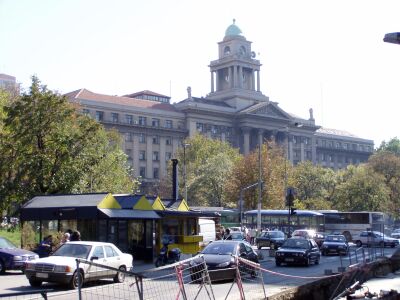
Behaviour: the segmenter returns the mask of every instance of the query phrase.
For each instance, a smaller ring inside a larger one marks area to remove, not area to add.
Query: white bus
[[[325,232],[330,233],[336,233],[343,234],[348,241],[356,240],[361,232],[368,230],[381,232],[385,232],[385,225],[387,222],[387,217],[385,213],[379,212],[349,212],[329,211],[325,211],[321,213],[323,213],[325,217]]]

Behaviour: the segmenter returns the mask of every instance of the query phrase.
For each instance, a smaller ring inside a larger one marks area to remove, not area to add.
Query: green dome
[[[233,24],[232,24],[227,28],[225,32],[225,36],[236,36],[241,35],[242,31],[240,29],[236,24],[235,26],[235,19],[233,19]]]

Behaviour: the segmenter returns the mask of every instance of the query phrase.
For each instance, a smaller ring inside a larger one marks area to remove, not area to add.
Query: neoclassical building
[[[224,39],[218,43],[218,59],[210,61],[210,93],[205,97],[193,97],[189,86],[187,90],[187,98],[177,103],[170,103],[170,97],[149,91],[145,91],[121,96],[104,95],[82,89],[66,94],[70,101],[78,103],[82,108],[82,112],[91,116],[100,122],[107,128],[116,128],[124,137],[124,148],[130,163],[134,168],[137,176],[141,176],[145,182],[150,183],[158,180],[166,174],[167,164],[174,154],[185,138],[200,133],[212,138],[229,142],[233,146],[238,148],[245,156],[266,140],[273,139],[284,146],[289,160],[294,164],[307,160],[319,165],[335,169],[343,168],[350,164],[358,164],[366,161],[373,151],[374,145],[372,140],[360,138],[346,132],[322,127],[315,124],[312,108],[307,119],[301,118],[280,108],[277,102],[273,102],[261,92],[260,79],[261,64],[252,50],[250,41],[246,39],[235,22],[226,29]]]

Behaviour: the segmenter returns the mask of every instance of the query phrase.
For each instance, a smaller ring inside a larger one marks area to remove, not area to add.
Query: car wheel
[[[78,287],[82,287],[83,283],[83,277],[82,272],[78,271],[75,271],[69,284],[69,288],[72,289],[77,289]]]
[[[1,275],[5,274],[6,271],[5,264],[3,261],[3,260],[0,259],[0,274],[3,274]]]
[[[125,279],[126,273],[125,275],[126,270],[126,267],[125,266],[121,266],[120,268],[119,266],[119,270],[121,271],[117,272],[117,273],[113,279],[114,282],[117,283],[123,283]]]
[[[357,242],[356,240],[356,245],[358,248],[362,247],[362,242],[358,240]]]
[[[33,287],[40,287],[42,285],[42,281],[35,279],[29,279],[29,284]]]

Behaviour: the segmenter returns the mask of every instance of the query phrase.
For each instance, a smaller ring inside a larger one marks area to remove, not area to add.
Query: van
[[[216,238],[215,221],[210,219],[199,219],[199,223],[198,229],[199,235],[203,236],[203,240],[204,241],[200,242],[200,247],[202,248],[209,244],[210,242],[215,241]]]

